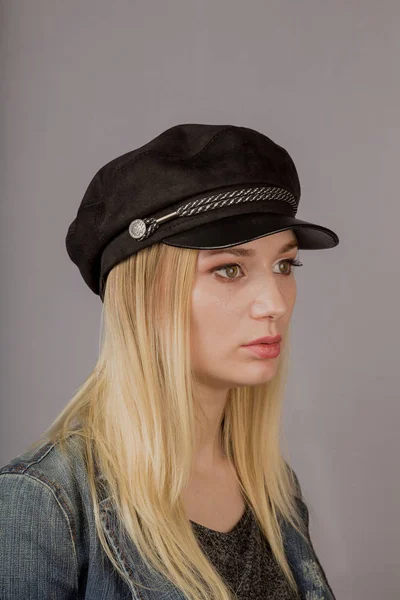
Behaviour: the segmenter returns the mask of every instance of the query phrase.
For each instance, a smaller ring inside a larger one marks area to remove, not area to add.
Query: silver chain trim
[[[174,212],[166,215],[157,219],[151,217],[142,219],[136,219],[131,222],[129,226],[129,233],[135,240],[140,241],[147,238],[159,228],[160,223],[175,217],[184,216],[190,216],[198,213],[223,207],[227,205],[264,200],[273,200],[286,202],[290,204],[293,209],[295,215],[297,211],[297,202],[295,197],[291,193],[284,189],[277,187],[258,187],[254,188],[247,188],[220,193],[212,195],[192,201],[180,207]]]

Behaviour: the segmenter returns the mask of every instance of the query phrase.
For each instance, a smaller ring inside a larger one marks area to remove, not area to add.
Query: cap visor
[[[226,217],[196,226],[191,229],[166,237],[162,241],[169,245],[181,247],[200,249],[210,249],[227,247],[243,243],[292,228],[299,242],[299,249],[321,249],[332,248],[338,245],[339,239],[336,233],[329,229],[317,224],[297,219],[297,218],[281,214],[263,213],[251,213]]]

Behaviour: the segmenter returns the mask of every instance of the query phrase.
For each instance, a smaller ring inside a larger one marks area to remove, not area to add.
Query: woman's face
[[[283,247],[296,239],[291,229],[228,248],[219,250],[199,250],[195,282],[192,292],[191,341],[192,368],[203,383],[213,388],[223,389],[268,382],[276,373],[280,356],[272,358],[261,358],[243,345],[263,336],[282,335],[281,350],[296,299],[296,283],[294,274],[295,268],[286,261],[297,258],[297,247],[282,252]],[[237,249],[252,252],[248,256],[229,254]]]

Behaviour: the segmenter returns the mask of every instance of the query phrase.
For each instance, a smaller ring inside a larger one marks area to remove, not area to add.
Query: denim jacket
[[[89,487],[84,464],[81,442],[75,434],[67,442],[72,445],[73,464],[71,468],[55,443],[48,442],[13,459],[0,470],[0,600],[129,600],[185,600],[184,594],[164,577],[148,570],[134,545],[118,534],[114,510],[109,498],[100,499],[100,511],[103,527],[114,554],[130,581],[129,586],[116,570],[102,548],[96,532]],[[303,600],[336,600],[308,535],[309,546],[285,520],[282,529],[286,554]],[[298,498],[299,506],[308,531],[308,509],[303,500]],[[137,586],[132,580],[138,581],[146,587]]]

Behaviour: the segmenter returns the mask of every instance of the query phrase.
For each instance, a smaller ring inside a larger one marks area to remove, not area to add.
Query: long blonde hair
[[[99,357],[93,371],[37,442],[45,440],[57,442],[65,452],[64,442],[71,435],[80,435],[85,441],[85,457],[97,532],[105,552],[120,575],[127,579],[115,558],[103,533],[100,519],[94,465],[98,464],[110,490],[118,517],[145,562],[172,582],[191,600],[229,600],[234,596],[200,546],[185,513],[182,492],[189,480],[193,464],[196,418],[194,395],[195,375],[190,366],[190,328],[191,292],[194,281],[198,251],[159,243],[142,250],[115,266],[108,276],[103,305],[104,329]],[[239,486],[291,587],[298,590],[286,558],[278,518],[280,514],[305,538],[305,528],[295,502],[298,481],[282,455],[280,445],[282,403],[288,368],[288,340],[286,336],[276,376],[266,384],[230,388],[221,430],[224,452],[237,474]]]

